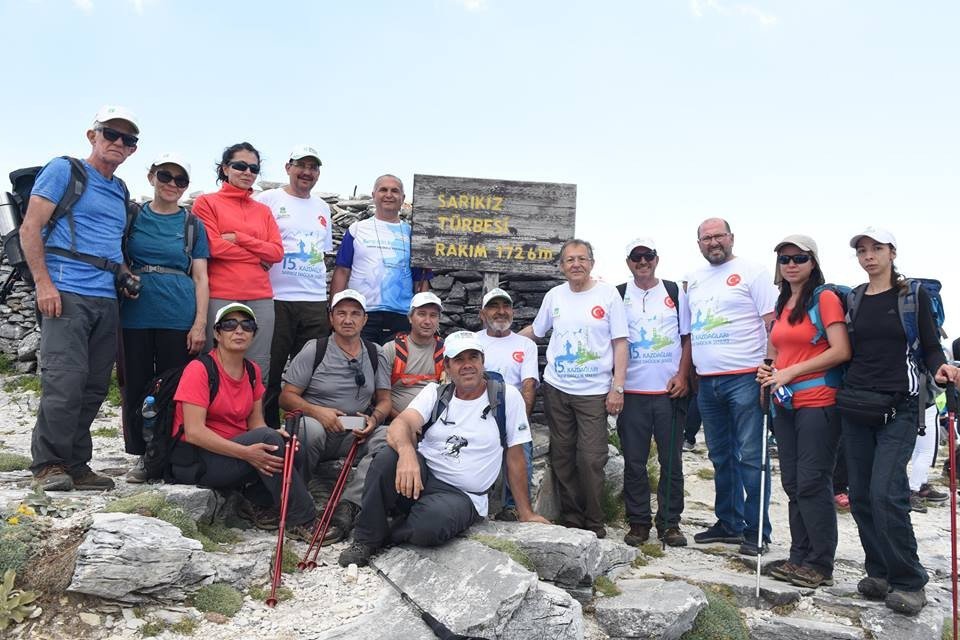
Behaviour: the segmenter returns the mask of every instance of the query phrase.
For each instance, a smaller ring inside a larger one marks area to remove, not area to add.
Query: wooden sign
[[[556,275],[560,248],[563,242],[573,237],[576,205],[576,184],[526,182],[425,175],[414,175],[411,260],[414,265],[437,269],[464,269],[488,272]]]

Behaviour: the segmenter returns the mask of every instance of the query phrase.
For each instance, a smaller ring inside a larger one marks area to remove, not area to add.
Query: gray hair
[[[582,239],[573,238],[564,242],[561,248],[559,255],[562,257],[569,246],[584,246],[587,250],[589,259],[593,262],[594,258],[593,248],[590,242]]]

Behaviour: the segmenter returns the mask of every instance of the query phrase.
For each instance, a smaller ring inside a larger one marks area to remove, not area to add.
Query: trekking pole
[[[946,392],[948,416],[949,476],[949,481],[951,516],[950,528],[951,532],[951,569],[952,603],[952,638],[958,639],[958,562],[957,539],[957,462],[956,447],[957,443],[956,428],[956,423],[958,407],[958,389],[953,383],[948,383]]]
[[[435,636],[441,640],[483,640],[475,636],[471,636],[456,634],[436,618],[419,605],[393,581],[389,577],[386,573],[376,566],[373,561],[369,561],[369,566],[376,570],[377,574],[387,582],[391,587],[397,591],[401,599],[413,608],[422,620],[431,630]]]
[[[672,465],[674,457],[674,446],[678,412],[678,399],[670,398],[672,412],[671,419],[671,426],[667,475],[667,483],[665,495],[665,505],[659,505],[664,514],[664,533],[668,524],[667,520],[669,516],[671,503],[670,497],[672,482]],[[661,540],[662,550],[666,551],[666,535]]]
[[[355,438],[344,461],[343,467],[326,505],[320,520],[317,524],[307,550],[305,554],[297,566],[301,570],[317,568],[316,561],[324,538],[331,522],[334,511],[338,505],[346,484],[347,478],[349,474],[360,443],[359,439]]]
[[[760,485],[760,500],[758,521],[757,548],[756,587],[755,595],[758,609],[760,605],[760,592],[761,560],[763,547],[764,509],[767,456],[767,446],[770,397],[770,386],[764,386],[761,391],[761,405],[763,413],[763,422]],[[768,366],[772,366],[773,359],[764,359],[764,363]]]
[[[270,595],[265,602],[267,606],[273,608],[277,603],[276,594],[281,578],[283,546],[291,480],[294,465],[293,463],[298,440],[294,434],[285,444],[284,453],[280,510],[280,516]]]

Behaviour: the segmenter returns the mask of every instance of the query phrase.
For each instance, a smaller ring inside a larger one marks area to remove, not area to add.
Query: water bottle
[[[141,410],[141,414],[143,421],[143,438],[148,445],[153,439],[153,432],[157,414],[155,399],[151,394],[145,397]]]

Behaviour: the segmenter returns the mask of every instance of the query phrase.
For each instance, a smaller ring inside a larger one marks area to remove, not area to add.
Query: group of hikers
[[[286,534],[308,542],[316,529],[321,489],[309,480],[322,462],[344,458],[356,440],[361,444],[322,543],[350,540],[338,562],[363,565],[384,546],[403,543],[431,546],[445,542],[488,514],[488,494],[502,472],[506,492],[496,519],[548,523],[531,505],[532,445],[530,417],[540,392],[550,436],[549,460],[560,504],[556,523],[606,536],[603,506],[604,469],[608,455],[608,416],[614,416],[625,461],[626,544],[641,545],[652,535],[675,547],[689,542],[680,527],[684,501],[683,453],[701,422],[714,471],[716,523],[693,536],[695,542],[735,544],[746,555],[763,555],[771,538],[769,468],[765,468],[767,412],[777,443],[782,484],[789,506],[790,557],[770,572],[775,578],[810,588],[832,584],[837,535],[834,475],[840,456],[866,562],[858,592],[902,613],[917,614],[924,605],[926,579],[910,520],[911,498],[935,493],[923,476],[912,493],[906,464],[929,467],[930,448],[914,457],[926,407],[935,401],[927,383],[958,385],[960,370],[945,358],[928,290],[896,271],[897,243],[890,231],[871,227],[849,239],[868,282],[850,290],[826,284],[814,238],[792,234],[774,245],[774,272],[735,255],[733,230],[723,218],[707,218],[695,230],[704,265],[678,283],[656,277],[660,257],[654,238],[638,237],[624,248],[629,280],[618,288],[593,278],[593,246],[580,238],[564,242],[557,265],[565,282],[547,291],[533,323],[515,333],[511,293],[496,287],[481,297],[482,330],[438,335],[445,302],[430,290],[431,271],[410,266],[411,227],[399,216],[405,195],[402,181],[387,173],[373,183],[374,216],[352,223],[339,246],[328,290],[324,254],[334,250],[329,205],[313,194],[322,162],[314,147],[299,145],[286,156],[287,185],[258,193],[252,189],[261,168],[259,151],[246,141],[226,147],[215,169],[221,190],[198,197],[189,211],[179,204],[191,180],[191,165],[178,153],[159,154],[147,172],[154,198],[130,213],[126,187],[113,173],[137,149],[140,125],[128,108],[106,106],[86,133],[92,151],[84,162],[56,157],[38,174],[19,232],[34,287],[41,321],[41,400],[32,442],[32,473],[44,490],[112,489],[114,480],[93,470],[90,427],[106,394],[114,362],[122,373],[125,451],[139,458],[125,479],[135,483],[150,480],[139,411],[153,379],[177,369],[167,480],[243,491],[241,514],[260,529],[278,528],[286,431],[280,411],[294,415],[299,445],[287,497]],[[646,465],[653,440],[661,470],[654,515]],[[78,170],[84,174],[82,194],[63,212]],[[535,339],[548,339],[541,383]]]

